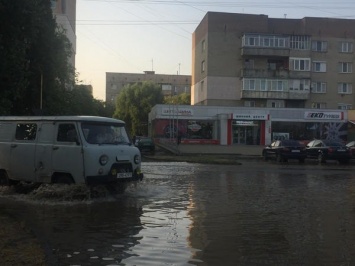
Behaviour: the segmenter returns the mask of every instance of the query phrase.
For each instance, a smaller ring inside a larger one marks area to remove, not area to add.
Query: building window
[[[244,104],[245,107],[255,107],[255,101],[245,101]]]
[[[204,89],[204,81],[201,81],[200,86],[200,91],[203,91]]]
[[[203,53],[206,49],[206,43],[204,39],[202,42],[202,51]]]
[[[260,80],[260,91],[267,91],[267,81],[265,79],[261,79],[263,80]]]
[[[338,109],[344,110],[348,110],[352,109],[352,105],[351,104],[339,103],[338,104]]]
[[[310,85],[310,80],[308,79],[302,79],[300,80],[289,80],[288,83],[290,92],[291,91],[309,91]]]
[[[252,59],[245,59],[244,64],[246,69],[254,69],[254,60]]]
[[[338,83],[338,93],[341,94],[352,94],[352,84],[350,83]]]
[[[243,82],[243,90],[255,90],[255,80],[253,79],[244,79]]]
[[[308,58],[290,58],[290,70],[299,71],[310,71],[310,59]]]
[[[268,101],[267,103],[267,107],[272,108],[284,108],[284,103],[281,99],[280,101],[275,100],[271,100],[273,101]]]
[[[326,62],[312,62],[312,68],[313,72],[326,72]]]
[[[243,36],[243,38],[242,43],[243,47],[259,47],[280,48],[288,48],[289,41],[289,37],[288,36],[270,35],[261,35],[247,34]]]
[[[312,82],[312,93],[326,93],[327,89],[327,83],[323,82]]]
[[[312,44],[312,51],[322,52],[326,52],[327,50],[327,42],[325,41],[313,41]]]
[[[310,50],[310,36],[298,35],[294,35],[290,37],[290,48],[296,50]]]
[[[348,62],[340,62],[338,68],[339,66],[339,73],[352,73],[352,63]]]
[[[202,73],[205,72],[205,63],[204,59],[201,63],[201,71]]]
[[[353,51],[353,43],[351,42],[340,42],[340,52],[345,53],[352,53]]]
[[[315,109],[325,109],[326,107],[326,103],[320,102],[313,102],[312,104],[312,108]]]

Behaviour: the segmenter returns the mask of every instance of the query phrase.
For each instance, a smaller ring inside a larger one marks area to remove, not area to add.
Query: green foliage
[[[191,98],[190,94],[185,93],[181,93],[183,94],[180,94],[172,96],[166,96],[164,99],[164,103],[167,104],[175,104],[186,105],[190,105],[191,103]]]
[[[97,116],[112,117],[114,112],[114,106],[110,105],[106,105],[106,103],[100,100],[94,99],[91,93],[85,85],[76,85],[74,89],[70,91],[67,91],[64,95],[65,99],[61,103],[61,110],[58,111],[57,114],[64,115],[82,115]]]
[[[66,37],[64,31],[58,28],[52,13],[49,0],[18,0],[14,1],[0,0],[0,111],[0,115],[25,115],[38,114],[41,100],[41,92],[42,90],[43,108],[42,113],[47,114],[61,114],[67,89],[73,86],[74,82],[74,69],[69,63],[68,59],[71,55],[71,45],[69,41]],[[41,87],[41,79],[43,82]]]
[[[132,135],[147,135],[148,131],[148,115],[152,107],[163,102],[163,95],[160,86],[152,82],[143,82],[125,86],[119,94],[116,100],[116,109],[114,115],[114,117],[125,121],[128,129]]]

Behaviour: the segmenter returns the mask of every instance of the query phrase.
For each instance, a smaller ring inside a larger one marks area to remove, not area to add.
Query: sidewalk
[[[182,155],[185,154],[228,154],[248,156],[261,156],[263,147],[265,146],[255,145],[217,145],[195,144],[181,144],[178,146],[175,144],[161,144],[161,143],[157,145],[164,149],[168,150],[173,153]]]

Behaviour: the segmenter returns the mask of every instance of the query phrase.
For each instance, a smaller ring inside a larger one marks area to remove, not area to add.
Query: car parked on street
[[[153,154],[155,154],[155,144],[153,138],[149,137],[139,137],[137,140],[136,145],[140,151],[141,152],[143,153],[146,152]]]
[[[302,163],[305,161],[306,157],[305,146],[298,141],[297,140],[293,140],[287,139],[289,140],[277,140],[273,142],[269,145],[264,148],[262,152],[262,155],[265,161],[266,160],[273,158],[278,162],[286,162],[290,159],[295,159]]]
[[[351,153],[353,159],[355,159],[355,141],[351,141],[347,143],[346,146],[350,149]]]
[[[351,152],[349,147],[348,147],[340,141],[332,140],[311,140],[306,146],[307,158],[317,159],[319,163],[326,163],[327,160],[336,160],[340,163],[349,163],[351,156]]]

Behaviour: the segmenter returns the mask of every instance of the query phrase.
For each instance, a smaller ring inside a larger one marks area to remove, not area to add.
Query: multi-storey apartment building
[[[155,71],[145,71],[142,74],[138,73],[118,73],[106,72],[106,102],[114,103],[117,96],[122,89],[126,85],[133,84],[145,81],[151,81],[161,86],[164,95],[174,95],[184,93],[190,94],[191,86],[191,75],[177,75],[159,74],[155,74]]]
[[[76,42],[76,0],[51,0],[51,4],[54,16],[55,16],[57,24],[64,29],[67,37],[72,45],[72,57],[70,58],[70,62],[73,67],[75,67]]]
[[[355,79],[353,67],[355,58],[354,50],[355,34],[355,19],[320,18],[306,17],[302,19],[270,18],[266,15],[234,14],[230,13],[208,12],[198,26],[193,34],[193,56],[191,100],[192,105],[203,105],[247,107],[286,108],[352,109],[355,105],[353,90]]]

